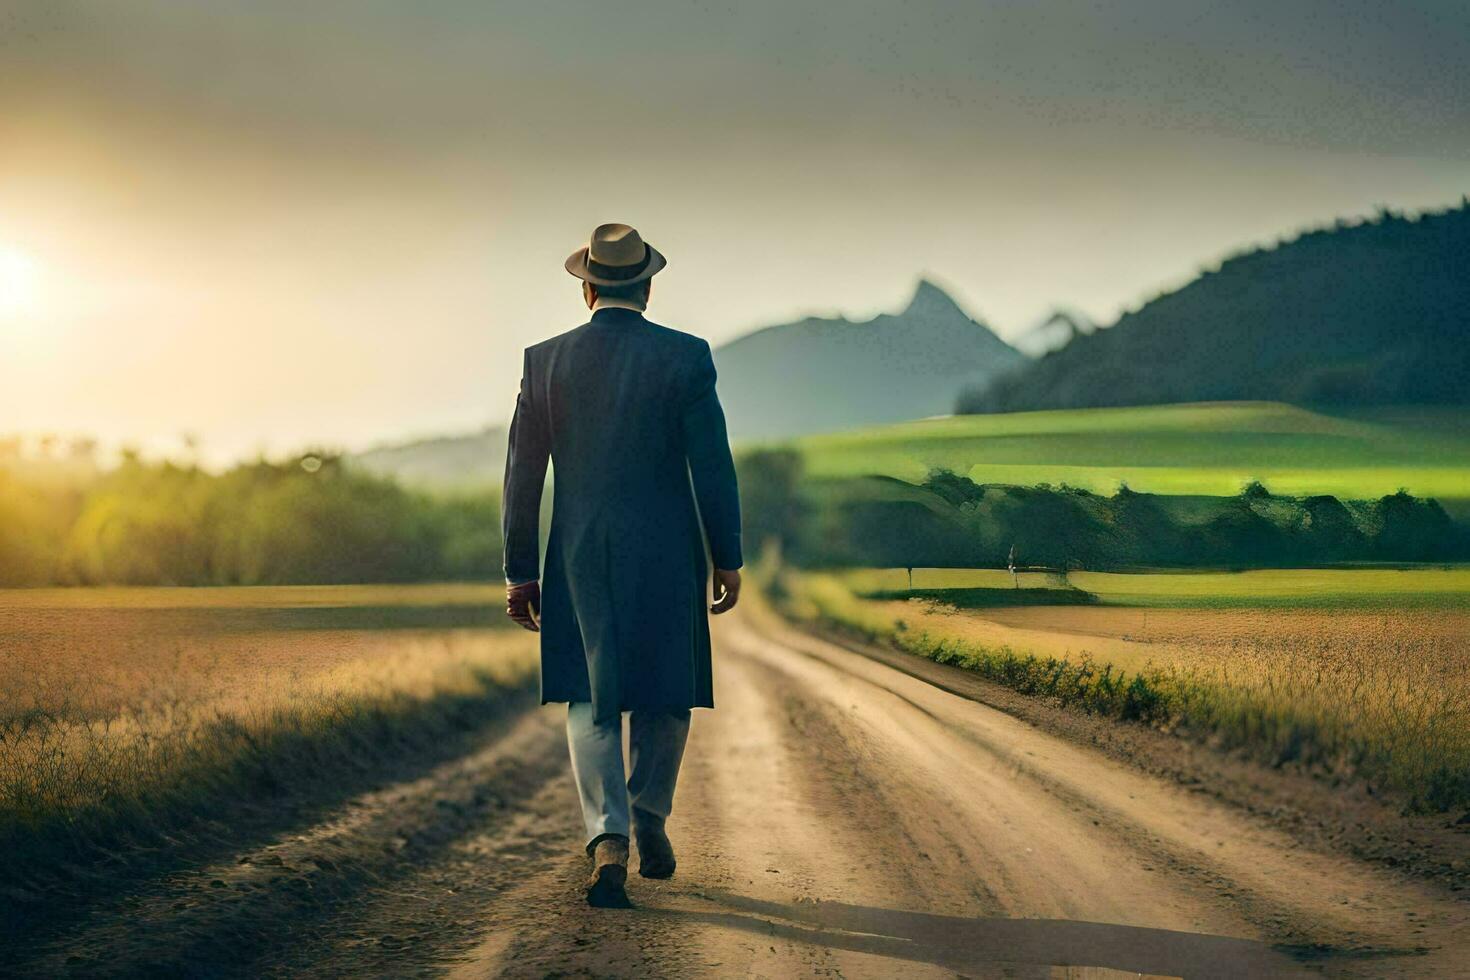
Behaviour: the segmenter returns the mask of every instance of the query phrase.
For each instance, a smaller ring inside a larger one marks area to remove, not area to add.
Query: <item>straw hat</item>
[[[666,263],[664,256],[643,241],[636,229],[626,224],[609,223],[598,226],[592,234],[589,244],[572,253],[565,262],[565,269],[574,276],[597,286],[620,286],[634,284],[648,279],[665,267]]]

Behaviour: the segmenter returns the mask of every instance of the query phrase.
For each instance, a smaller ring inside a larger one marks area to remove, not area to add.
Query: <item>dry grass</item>
[[[223,805],[268,794],[291,782],[332,778],[338,768],[366,765],[398,744],[433,739],[485,716],[500,695],[531,683],[536,661],[534,636],[483,622],[504,623],[499,589],[460,587],[370,589],[130,590],[0,593],[0,854],[13,882],[45,871],[47,862],[77,862],[83,855],[104,853],[122,840],[157,842]],[[415,628],[428,611],[443,628]]]
[[[481,587],[387,587],[369,586],[238,589],[98,589],[0,591],[0,725],[43,714],[75,722],[177,716],[181,711],[231,714],[326,696],[357,697],[392,692],[423,698],[473,670],[501,671],[524,668],[524,641],[519,660],[505,651],[520,635],[483,629],[407,629],[428,609],[446,624],[501,623],[502,592]]]
[[[1413,809],[1443,810],[1470,804],[1470,608],[1372,605],[1326,610],[1318,601],[1305,608],[1172,608],[1072,606],[960,609],[930,600],[870,600],[856,595],[842,575],[793,575],[787,577],[788,612],[852,628],[917,654],[965,666],[1016,688],[1112,715],[1133,718],[1254,754],[1272,764],[1298,763],[1335,778],[1357,779],[1402,798]]]

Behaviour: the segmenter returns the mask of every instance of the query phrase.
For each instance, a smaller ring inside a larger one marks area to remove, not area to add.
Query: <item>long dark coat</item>
[[[541,640],[541,695],[544,702],[591,701],[598,720],[610,719],[623,710],[713,707],[707,604],[706,540],[715,567],[734,570],[742,565],[738,489],[708,342],[648,321],[637,311],[604,307],[588,323],[527,349],[510,437],[502,503],[506,578],[513,583],[538,578],[538,511],[548,459],[554,462],[553,511],[542,583]]]

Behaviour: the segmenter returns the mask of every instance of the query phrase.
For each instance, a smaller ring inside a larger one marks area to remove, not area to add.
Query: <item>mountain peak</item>
[[[916,315],[928,317],[957,315],[969,321],[969,315],[963,311],[955,300],[942,288],[927,278],[920,278],[910,301],[904,311],[902,316],[912,316]]]
[[[1097,327],[1084,315],[1059,307],[1052,310],[1042,319],[1011,341],[1013,346],[1032,357],[1041,357],[1065,347],[1077,337],[1093,333]]]

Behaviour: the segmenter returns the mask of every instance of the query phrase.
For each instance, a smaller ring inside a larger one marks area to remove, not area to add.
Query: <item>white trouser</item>
[[[622,736],[622,718],[603,724],[594,723],[591,703],[574,701],[568,707],[567,728],[572,768],[581,801],[589,849],[597,839],[610,833],[630,837],[630,808],[635,814],[661,820],[669,816],[690,723],[690,711],[630,711],[630,735],[631,775],[625,776]]]

